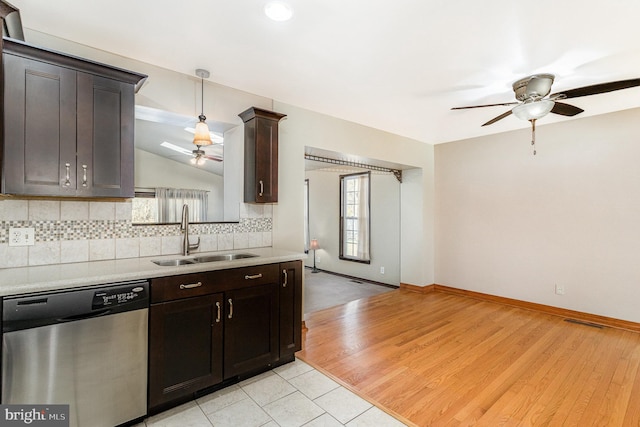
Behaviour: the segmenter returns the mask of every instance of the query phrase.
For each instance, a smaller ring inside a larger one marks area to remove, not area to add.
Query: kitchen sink
[[[229,261],[241,259],[257,257],[258,255],[247,253],[231,253],[229,254],[205,255],[192,258],[169,259],[163,260],[153,260],[152,262],[160,266],[170,266],[191,265],[201,263],[221,261]]]
[[[167,260],[153,260],[152,262],[160,266],[173,266],[188,265],[196,263],[193,260],[189,259],[169,259]]]
[[[233,253],[229,254],[225,254],[204,256],[192,258],[195,262],[200,263],[220,261],[229,261],[239,259],[249,258],[256,257],[257,255],[246,253]]]

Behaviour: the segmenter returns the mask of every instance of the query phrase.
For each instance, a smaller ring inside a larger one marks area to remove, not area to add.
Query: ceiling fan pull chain
[[[535,119],[530,120],[530,121],[532,125],[532,139],[531,143],[533,152],[534,157],[535,156],[537,152],[536,153],[535,138],[535,125],[536,119]]]

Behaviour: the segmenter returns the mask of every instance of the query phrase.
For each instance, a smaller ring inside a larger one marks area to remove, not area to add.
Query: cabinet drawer
[[[262,265],[225,270],[218,271],[219,275],[219,279],[227,284],[232,284],[232,286],[225,286],[225,290],[241,288],[272,283],[279,283],[279,271],[278,264],[270,264],[266,265]]]
[[[279,283],[279,264],[268,264],[224,270],[165,277],[151,279],[151,303],[156,303],[209,294],[230,290],[272,283]]]
[[[198,273],[152,279],[151,282],[151,303],[155,303],[210,294],[216,292],[216,278],[214,272],[208,272],[204,273]]]

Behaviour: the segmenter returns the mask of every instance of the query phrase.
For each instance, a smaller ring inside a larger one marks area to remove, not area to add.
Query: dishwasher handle
[[[65,322],[77,321],[87,319],[104,316],[105,315],[110,314],[113,310],[106,308],[89,313],[73,315],[62,318],[58,318],[57,320],[62,323]]]

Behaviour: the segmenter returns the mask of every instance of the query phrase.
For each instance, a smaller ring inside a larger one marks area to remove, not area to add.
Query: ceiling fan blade
[[[218,162],[222,162],[223,160],[223,158],[222,157],[207,155],[204,156],[204,157],[209,160],[215,161]]]
[[[512,114],[512,111],[510,110],[502,114],[483,124],[482,126],[485,126],[490,125]]]
[[[489,104],[472,106],[458,107],[454,107],[450,109],[453,110],[459,110],[464,109],[481,108],[485,107],[502,106],[506,106],[515,105],[519,103],[517,102],[507,102],[509,103],[505,103]]]
[[[573,98],[604,93],[640,86],[640,77],[635,79],[632,79],[617,81],[586,86],[552,94],[550,97],[559,96],[563,99]]]
[[[584,111],[584,110],[578,107],[569,104],[558,102],[556,101],[553,108],[552,107],[551,113],[553,113],[565,116],[574,116]]]

